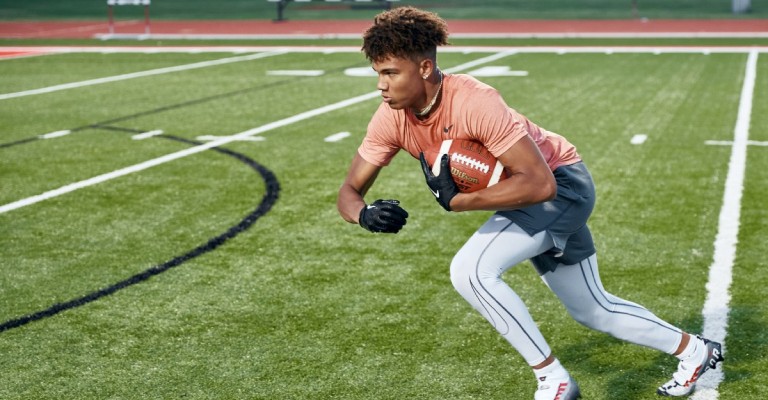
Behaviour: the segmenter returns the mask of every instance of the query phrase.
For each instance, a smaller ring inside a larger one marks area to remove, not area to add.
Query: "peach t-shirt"
[[[460,74],[443,74],[443,96],[439,105],[426,120],[419,121],[410,110],[393,110],[385,103],[381,104],[370,121],[366,135],[358,150],[363,159],[377,166],[387,166],[401,147],[417,159],[420,153],[447,139],[471,139],[483,143],[494,156],[498,157],[510,148],[524,135],[529,135],[538,146],[552,172],[560,166],[573,164],[581,160],[574,146],[561,136],[538,127],[524,116],[508,106],[496,90],[468,75]]]

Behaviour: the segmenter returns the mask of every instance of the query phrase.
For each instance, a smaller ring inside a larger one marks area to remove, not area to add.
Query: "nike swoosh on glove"
[[[375,233],[398,233],[407,222],[408,212],[399,206],[400,202],[397,200],[385,200],[379,199],[361,209],[359,217],[359,225],[368,230]]]
[[[450,171],[449,160],[449,154],[444,154],[440,160],[440,171],[438,175],[434,175],[424,157],[423,151],[420,155],[420,160],[423,172],[426,178],[426,182],[437,201],[446,211],[451,211],[450,205],[450,201],[460,192],[457,185],[454,181]]]

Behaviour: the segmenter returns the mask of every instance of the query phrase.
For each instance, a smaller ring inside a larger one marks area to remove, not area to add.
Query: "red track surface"
[[[449,28],[452,34],[508,33],[512,34],[591,33],[690,33],[694,34],[709,33],[768,33],[768,20],[556,20],[448,20]],[[161,21],[151,21],[151,34],[197,35],[214,34],[257,35],[308,35],[360,34],[371,24],[368,20],[320,21],[302,21],[294,20],[275,22],[262,20],[242,21]],[[95,34],[108,34],[109,28],[105,18],[104,22],[92,21],[0,22],[0,38],[92,38]],[[117,21],[115,32],[122,34],[144,34],[144,20],[123,21]]]

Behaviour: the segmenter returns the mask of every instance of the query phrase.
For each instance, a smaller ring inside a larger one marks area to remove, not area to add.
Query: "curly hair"
[[[425,11],[408,6],[392,9],[378,14],[374,19],[374,24],[363,33],[363,43],[362,50],[369,61],[378,62],[390,57],[407,58],[417,61],[423,57],[435,57],[437,46],[448,44],[448,31],[446,22],[435,13]]]

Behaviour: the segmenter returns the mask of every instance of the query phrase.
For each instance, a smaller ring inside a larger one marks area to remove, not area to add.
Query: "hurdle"
[[[140,6],[144,5],[145,29],[145,35],[150,35],[150,20],[149,7],[152,0],[107,0],[108,10],[109,34],[112,35],[115,33],[114,18],[113,6],[130,5]]]

